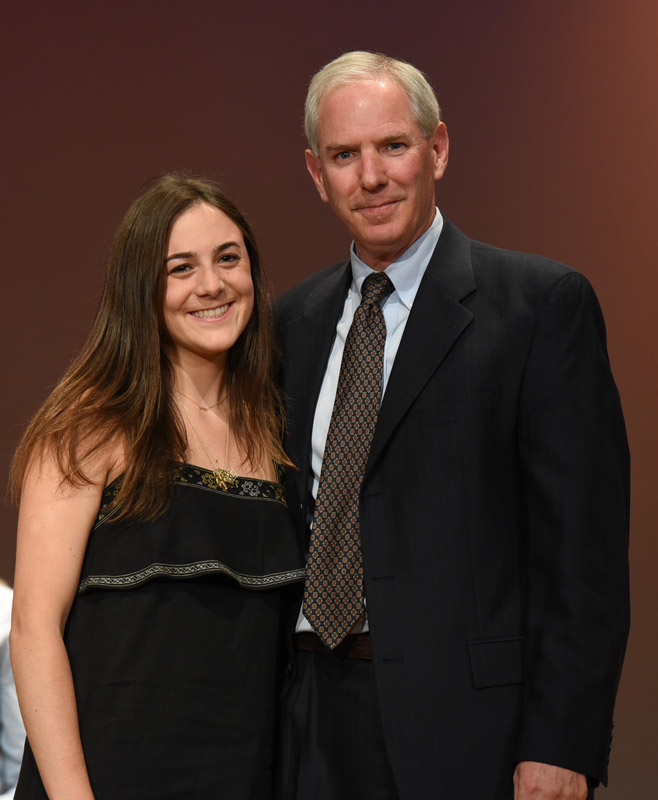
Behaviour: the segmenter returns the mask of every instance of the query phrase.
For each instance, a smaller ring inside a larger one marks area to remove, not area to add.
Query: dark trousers
[[[297,651],[297,677],[283,700],[281,710],[281,730],[277,785],[277,800],[399,800],[385,746],[375,688],[372,661]],[[587,800],[594,800],[594,790],[590,789]],[[510,775],[509,798],[514,794]],[[438,786],[436,797],[442,797]]]
[[[371,661],[307,652],[297,652],[297,678],[284,698],[282,709],[279,800],[399,800],[385,747],[374,684],[373,668]]]

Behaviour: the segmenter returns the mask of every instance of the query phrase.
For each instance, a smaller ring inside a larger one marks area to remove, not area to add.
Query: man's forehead
[[[323,96],[320,102],[318,110],[320,114],[343,104],[355,106],[367,103],[372,97],[399,96],[400,100],[407,103],[410,107],[410,101],[403,87],[396,81],[387,75],[378,77],[353,79],[337,85],[329,89]]]
[[[374,135],[383,138],[399,136],[419,131],[408,95],[398,83],[387,78],[379,78],[368,80],[359,80],[337,86],[328,91],[322,99],[318,111],[318,127],[322,148],[338,146],[353,138],[370,137]]]

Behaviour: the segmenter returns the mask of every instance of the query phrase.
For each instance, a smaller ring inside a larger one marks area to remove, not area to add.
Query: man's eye
[[[351,155],[352,154],[348,151],[344,151],[339,153],[336,155],[336,160],[345,161],[349,159]]]
[[[398,151],[402,150],[405,146],[404,143],[399,142],[395,142],[388,145],[388,149],[391,151]]]

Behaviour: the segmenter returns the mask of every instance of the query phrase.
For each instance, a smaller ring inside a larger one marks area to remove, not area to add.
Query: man
[[[328,64],[312,79],[306,103],[307,166],[318,192],[354,237],[349,260],[318,273],[279,299],[277,308],[288,410],[288,453],[300,469],[289,479],[289,501],[308,549],[307,586],[296,629],[296,675],[283,701],[282,794],[302,800],[349,800],[353,798],[476,800],[583,800],[606,774],[614,702],[628,629],[627,542],[628,508],[628,451],[618,395],[608,365],[603,318],[587,279],[565,266],[538,257],[505,251],[468,239],[435,209],[434,190],[448,163],[448,135],[432,89],[418,69],[383,56],[354,51]]]

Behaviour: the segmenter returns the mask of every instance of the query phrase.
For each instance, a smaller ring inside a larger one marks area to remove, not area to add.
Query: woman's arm
[[[63,630],[74,598],[90,530],[99,508],[102,493],[109,471],[107,459],[98,456],[85,471],[95,482],[78,488],[62,482],[62,475],[52,455],[45,454],[33,461],[24,481],[19,514],[14,599],[10,641],[12,662],[20,705],[27,733],[48,797],[52,800],[93,800],[93,794],[87,773],[80,737],[75,696],[70,666],[63,640]]]

